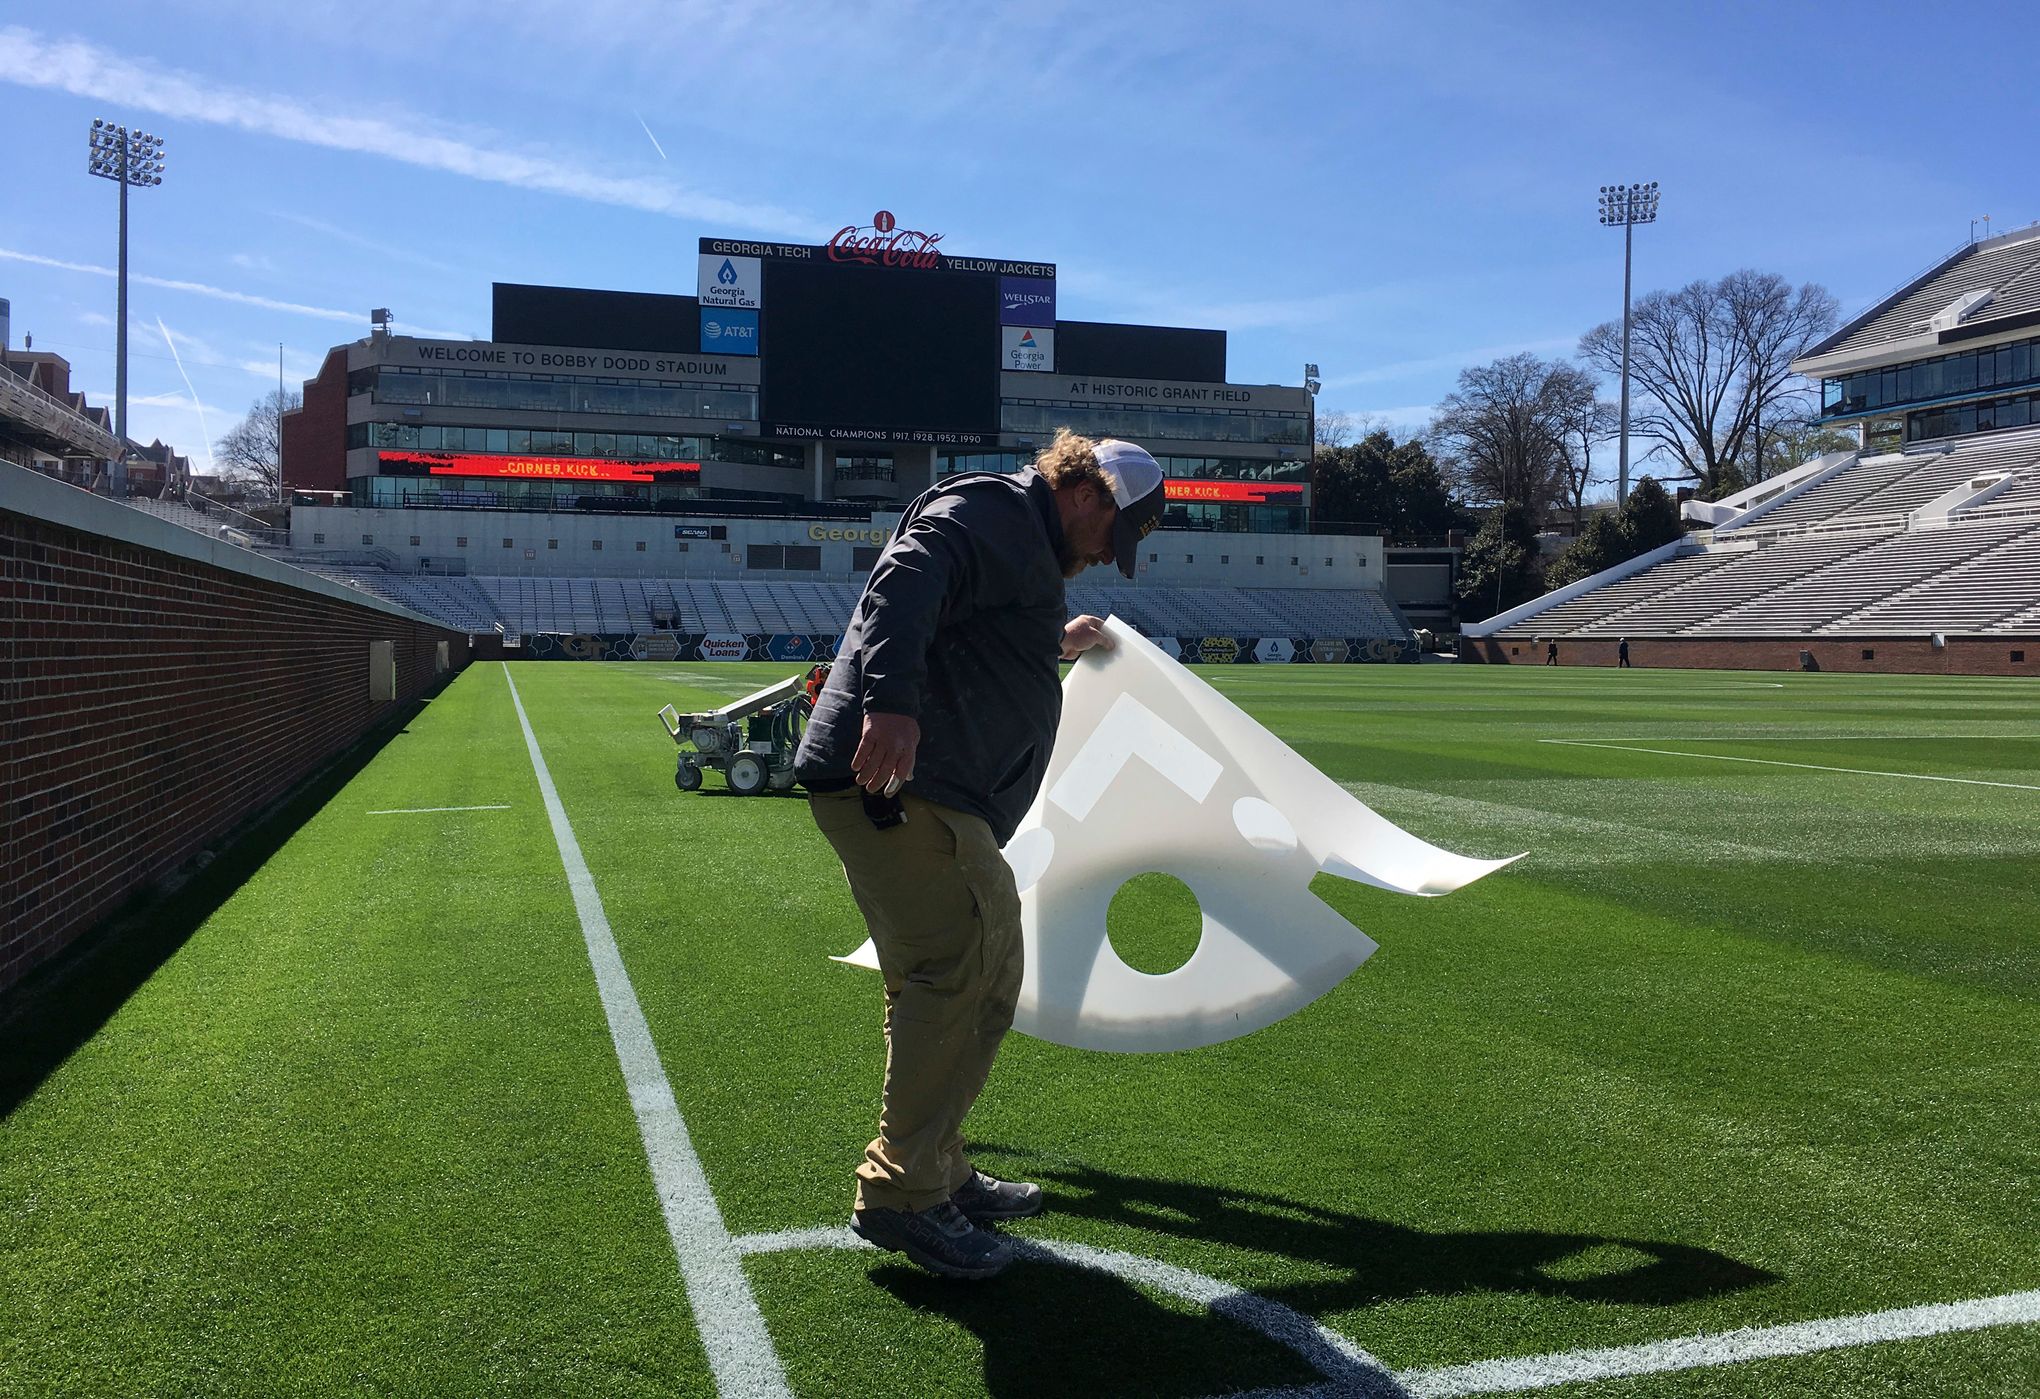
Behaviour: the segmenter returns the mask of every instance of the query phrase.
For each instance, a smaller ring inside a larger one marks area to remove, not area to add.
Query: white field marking
[[[504,672],[568,880],[614,1044],[699,1333],[721,1396],[791,1396],[781,1364],[742,1267],[740,1255],[723,1221],[660,1060],[589,871],[548,770],[506,663]]]
[[[1342,1399],[1413,1399],[1380,1361],[1346,1338],[1293,1309],[1192,1270],[1137,1255],[1064,1241],[1008,1238],[1020,1258],[1082,1268],[1111,1275],[1202,1306],[1215,1315],[1234,1321],[1292,1349],[1327,1378],[1325,1385],[1285,1393],[1337,1395]],[[872,1247],[845,1227],[826,1227],[746,1236],[733,1241],[739,1253],[750,1254],[830,1248],[867,1249]]]
[[[1326,1376],[1325,1384],[1252,1390],[1234,1399],[1351,1399],[1355,1396],[1395,1396],[1399,1399],[1466,1399],[1470,1396],[1517,1392],[1619,1377],[1713,1367],[2040,1321],[2040,1290],[1622,1346],[1500,1359],[1456,1366],[1390,1372],[1366,1350],[1293,1309],[1193,1271],[1132,1254],[1061,1241],[1012,1238],[1021,1257],[1092,1269],[1195,1303],[1290,1347]],[[867,1249],[871,1246],[844,1227],[823,1227],[748,1235],[732,1241],[743,1255],[814,1249]]]
[[[394,814],[420,814],[511,809],[509,805],[452,806],[446,807],[372,810],[366,813],[371,815]]]
[[[1758,1359],[1784,1357],[2040,1321],[2040,1290],[1957,1302],[1928,1305],[1776,1326],[1697,1335],[1638,1345],[1514,1358],[1444,1368],[1401,1372],[1398,1377],[1418,1399],[1457,1399],[1461,1396],[1508,1393],[1609,1378],[1739,1364]]]
[[[2040,741],[2040,734],[1966,734],[1859,733],[1855,734],[1806,734],[1714,735],[1679,734],[1667,735],[1614,735],[1613,740],[1633,743],[1638,742],[1686,741],[1701,742],[1778,742],[1907,741]],[[1550,739],[1541,741],[1563,743],[1569,740]]]
[[[1697,754],[1627,745],[1547,738],[1536,740],[1540,743],[1606,749],[1621,751],[1776,766],[1820,771],[2032,791],[2040,791],[2040,785],[2015,783],[1800,763],[1716,754]]]

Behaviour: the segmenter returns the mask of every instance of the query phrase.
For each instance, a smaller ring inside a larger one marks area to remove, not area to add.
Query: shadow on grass
[[[1028,1172],[1050,1188],[1053,1216],[1089,1220],[1271,1255],[1302,1265],[1305,1279],[1254,1288],[1257,1295],[1315,1318],[1400,1300],[1481,1292],[1516,1293],[1581,1302],[1660,1306],[1682,1304],[1778,1282],[1779,1276],[1714,1251],[1689,1245],[1598,1235],[1536,1231],[1425,1231],[1245,1189],[1224,1189],[1073,1167]],[[1176,1394],[1296,1383],[1316,1376],[1293,1352],[1253,1337],[1270,1355],[1241,1350],[1242,1329],[1174,1312],[1121,1280],[1074,1268],[1021,1265],[990,1287],[962,1288],[902,1267],[880,1267],[872,1278],[911,1306],[947,1316],[976,1334],[984,1346],[986,1386],[993,1395],[1088,1392],[1105,1376],[1145,1392]]]
[[[143,890],[103,923],[84,932],[62,955],[32,972],[0,1002],[0,1120],[5,1120],[74,1052],[88,1041],[215,911],[389,743],[401,737],[442,686],[396,709],[389,718],[318,770],[288,796],[233,833],[210,861],[168,890]]]

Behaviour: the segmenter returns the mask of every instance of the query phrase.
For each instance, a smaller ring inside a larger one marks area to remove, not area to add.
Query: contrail
[[[0,26],[0,81],[107,102],[165,117],[225,126],[290,141],[371,156],[502,185],[740,229],[795,235],[816,233],[814,221],[777,206],[749,203],[689,189],[675,182],[604,173],[584,161],[495,149],[429,129],[422,119],[314,109],[288,96],[234,88],[215,78],[152,65],[76,40],[47,41],[34,31],[18,26]]]
[[[632,115],[638,119],[648,138],[664,162],[668,159],[662,147],[640,114],[633,110]]]
[[[130,271],[130,280],[167,289],[176,290],[243,305],[354,325],[358,325],[363,318],[360,312],[283,301],[195,282],[157,277]],[[0,260],[10,260],[51,268],[111,278],[117,276],[116,269],[46,257],[0,247]],[[421,338],[459,340],[475,338],[467,332],[419,327],[409,332]]]
[[[157,319],[158,328],[170,350],[173,361],[185,383],[200,420],[202,434],[204,434],[209,475],[217,475],[216,463],[214,459],[212,441],[202,404],[182,364],[172,337],[159,315]]]

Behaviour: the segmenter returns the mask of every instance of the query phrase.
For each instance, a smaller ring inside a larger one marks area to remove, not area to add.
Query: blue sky
[[[402,333],[487,336],[492,279],[692,293],[697,236],[748,235],[814,242],[885,207],[953,252],[1057,261],[1062,316],[1225,328],[1235,381],[1299,383],[1304,360],[1322,365],[1322,406],[1416,428],[1463,367],[1523,348],[1556,355],[1620,308],[1620,234],[1595,222],[1600,183],[1655,178],[1665,189],[1660,222],[1638,234],[1638,291],[1750,266],[1824,284],[1854,313],[1969,236],[1972,216],[2005,230],[2040,219],[2040,8],[2019,4],[1069,5],[695,4],[688,0],[526,0],[382,5],[76,0],[0,23],[0,294],[13,302],[13,331],[72,360],[75,386],[112,401],[115,187],[86,174],[86,128],[100,116],[166,136],[166,183],[132,196],[131,265],[130,295],[133,435],[164,437],[197,459],[274,381],[278,342],[292,387],[385,305]]]

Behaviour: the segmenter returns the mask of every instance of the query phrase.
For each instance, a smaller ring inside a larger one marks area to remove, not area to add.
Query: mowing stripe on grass
[[[1800,763],[1716,754],[1699,754],[1618,744],[1544,738],[1536,741],[1545,744],[1586,747],[1620,751],[1794,768],[1810,770],[2021,790],[2040,791],[2040,785],[2026,784]]]
[[[1979,1299],[1684,1338],[1632,1346],[1568,1352],[1401,1373],[1400,1379],[1418,1399],[1457,1399],[1462,1396],[1517,1392],[1579,1382],[1717,1366],[2040,1321],[2040,1290]]]
[[[480,805],[476,806],[458,806],[423,808],[373,810],[365,813],[371,815],[400,814],[423,814],[447,812],[457,812],[512,809],[509,805]]]
[[[723,1221],[660,1060],[595,887],[506,663],[503,669],[567,877],[614,1044],[700,1336],[721,1394],[728,1396],[786,1396],[790,1394],[780,1362],[744,1272],[739,1253]]]

